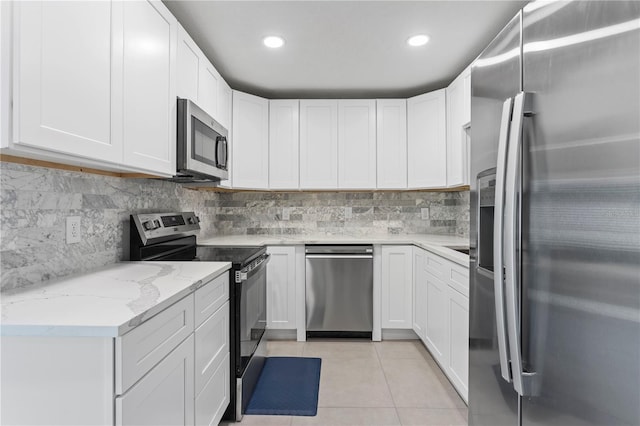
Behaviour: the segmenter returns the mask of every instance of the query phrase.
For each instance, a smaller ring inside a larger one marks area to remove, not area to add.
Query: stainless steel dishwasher
[[[373,325],[373,249],[371,245],[306,245],[306,321],[307,337],[371,337]]]

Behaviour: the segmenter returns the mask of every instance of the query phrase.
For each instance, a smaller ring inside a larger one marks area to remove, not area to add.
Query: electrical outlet
[[[286,207],[285,206],[282,210],[282,220],[290,220],[290,208]]]
[[[344,213],[345,219],[351,219],[353,215],[352,214],[352,207],[344,207]]]
[[[75,243],[79,243],[81,239],[81,218],[78,216],[66,217],[66,243],[69,244]]]
[[[429,216],[430,216],[429,212],[429,208],[421,208],[421,218],[424,220],[429,220]]]

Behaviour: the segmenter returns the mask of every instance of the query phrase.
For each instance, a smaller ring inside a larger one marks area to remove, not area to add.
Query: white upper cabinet
[[[12,152],[56,161],[115,170],[143,172],[164,176],[175,175],[177,21],[160,1],[112,2],[14,2],[14,23],[13,128],[12,143],[5,146]]]
[[[407,189],[407,112],[405,99],[377,99],[377,189]]]
[[[229,131],[231,126],[232,106],[232,88],[228,85],[224,79],[220,78],[218,84],[218,96],[217,117],[217,121],[221,124]]]
[[[177,54],[177,97],[188,99],[198,103],[198,95],[199,79],[201,64],[203,60],[203,56],[199,48],[191,38],[183,27],[179,24],[178,31]]]
[[[177,74],[177,92],[179,97],[190,99],[226,128],[230,126],[231,104],[231,89],[182,26],[180,26],[178,33]]]
[[[441,188],[447,185],[447,169],[446,112],[446,96],[445,89],[442,89],[407,99],[408,119],[408,188]]]
[[[117,14],[112,14],[112,5],[108,2],[14,2],[15,13],[14,56],[14,143],[82,157],[95,158],[110,162],[120,162],[122,158],[122,135],[117,131],[120,124],[112,121],[112,116],[121,115],[121,99],[117,93],[122,76],[120,61],[114,61],[113,57],[118,55],[118,34],[111,31]]]
[[[464,126],[468,124],[470,120],[470,70],[468,67],[463,73],[454,80],[446,90],[447,92],[447,186],[452,187],[469,184],[467,173],[468,168],[467,135]]]
[[[269,189],[299,189],[299,100],[269,100]]]
[[[233,91],[233,148],[232,163],[233,183],[234,188],[268,189],[269,169],[269,100],[241,92]]]
[[[338,183],[338,102],[334,100],[300,100],[300,189],[337,189]]]
[[[375,189],[376,185],[376,105],[375,100],[338,100],[338,189]]]
[[[176,167],[175,148],[177,111],[176,94],[176,78],[177,20],[160,1],[123,2],[123,106],[124,164],[171,175],[175,175]]]
[[[464,93],[463,114],[463,125],[470,125],[471,119],[471,64],[462,73]]]
[[[198,89],[198,105],[211,116],[218,121],[219,84],[222,79],[218,72],[208,60],[201,61],[200,78],[200,83]]]

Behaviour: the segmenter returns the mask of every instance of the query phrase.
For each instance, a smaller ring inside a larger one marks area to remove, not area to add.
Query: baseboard
[[[268,340],[291,340],[295,341],[297,338],[297,330],[293,329],[268,329],[267,336]]]
[[[382,329],[382,340],[415,340],[420,338],[417,335],[413,330],[407,329]]]

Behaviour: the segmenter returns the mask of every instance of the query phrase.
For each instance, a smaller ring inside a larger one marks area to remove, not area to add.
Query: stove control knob
[[[147,230],[151,230],[155,229],[155,227],[153,221],[146,221],[142,223],[144,229]]]
[[[187,219],[187,223],[191,225],[195,224],[195,219],[192,217],[188,217]]]
[[[161,224],[159,220],[154,220],[153,222],[155,226],[154,225],[154,229],[160,228],[161,226]]]

